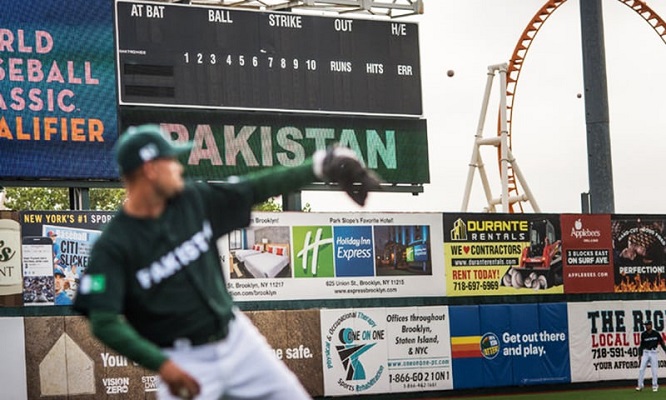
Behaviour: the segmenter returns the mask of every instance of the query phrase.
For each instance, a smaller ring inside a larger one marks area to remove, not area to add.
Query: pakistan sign
[[[133,108],[121,110],[121,130],[133,125],[147,123],[158,123],[177,141],[194,140],[195,146],[186,161],[186,174],[192,177],[211,180],[222,179],[234,175],[241,175],[274,166],[294,166],[302,164],[310,154],[335,142],[354,149],[368,167],[376,171],[386,183],[415,184],[429,183],[427,136],[426,121],[421,119],[382,118],[270,114],[208,112],[184,110],[145,109]]]

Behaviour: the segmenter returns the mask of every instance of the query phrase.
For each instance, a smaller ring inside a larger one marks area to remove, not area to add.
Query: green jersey
[[[120,211],[107,226],[92,250],[87,276],[76,299],[76,307],[82,311],[93,309],[124,314],[129,323],[145,338],[162,347],[171,345],[176,338],[197,337],[201,335],[212,335],[224,328],[231,317],[232,301],[224,286],[216,241],[221,235],[249,224],[252,203],[240,185],[234,185],[232,190],[225,186],[216,187],[203,184],[188,184],[183,192],[175,198],[160,217],[155,219],[135,218]]]
[[[232,184],[187,183],[183,192],[170,200],[163,214],[156,218],[135,218],[120,210],[105,228],[93,247],[88,268],[81,282],[73,307],[84,314],[95,311],[124,315],[128,323],[144,338],[161,347],[171,347],[176,339],[187,338],[195,345],[222,336],[232,315],[232,299],[226,289],[216,242],[223,235],[250,224],[252,205],[279,194],[286,194],[313,180],[312,163],[309,159],[301,167],[271,169],[249,176],[245,180]]]

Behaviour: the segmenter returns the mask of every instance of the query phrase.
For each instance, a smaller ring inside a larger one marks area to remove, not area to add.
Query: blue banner
[[[451,327],[451,342],[454,389],[506,386],[516,386],[570,382],[570,372],[568,328],[566,304],[529,304],[462,306],[449,308]]]
[[[23,0],[10,2],[3,8],[3,16],[0,28],[0,160],[0,176],[4,179],[22,178],[37,179],[117,179],[118,175],[111,154],[111,149],[118,135],[112,0]]]

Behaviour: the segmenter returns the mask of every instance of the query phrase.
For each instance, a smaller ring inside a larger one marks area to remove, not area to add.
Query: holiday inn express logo
[[[333,252],[333,235],[331,226],[296,226],[292,228],[292,234],[294,246],[294,277],[334,277]]]

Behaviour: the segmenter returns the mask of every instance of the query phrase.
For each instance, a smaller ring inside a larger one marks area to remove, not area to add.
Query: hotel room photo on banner
[[[664,237],[666,224],[666,216],[642,216],[612,215],[611,220],[611,226],[614,252],[613,256],[615,273],[615,292],[657,292],[666,291],[666,283],[664,279],[666,272],[666,241]]]
[[[562,245],[559,215],[553,214],[508,215],[490,214],[473,214],[444,214],[444,242],[447,296],[533,294],[537,291],[542,294],[563,293],[562,260]]]
[[[290,244],[289,226],[267,226],[254,229],[246,229],[235,231],[230,235],[231,263],[230,277],[234,279],[253,278],[284,278],[291,277]]]

